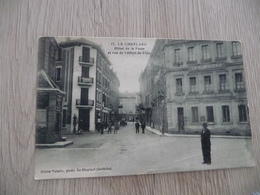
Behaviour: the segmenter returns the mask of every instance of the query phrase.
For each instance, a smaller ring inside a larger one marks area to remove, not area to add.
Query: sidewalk
[[[74,143],[73,141],[61,141],[51,144],[36,144],[36,147],[39,148],[61,148],[65,147]]]
[[[172,134],[166,133],[162,134],[160,130],[154,129],[148,126],[146,126],[146,129],[151,132],[157,135],[161,136],[178,137],[191,137],[200,138],[200,135],[190,134]],[[211,138],[220,138],[235,139],[233,138],[238,139],[251,139],[251,137],[249,136],[234,136],[218,135],[211,135]]]

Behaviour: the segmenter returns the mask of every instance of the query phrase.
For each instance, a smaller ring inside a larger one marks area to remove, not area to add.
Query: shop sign
[[[225,68],[225,65],[223,64],[209,64],[205,65],[193,66],[190,67],[190,71],[201,71],[211,69],[220,69]]]

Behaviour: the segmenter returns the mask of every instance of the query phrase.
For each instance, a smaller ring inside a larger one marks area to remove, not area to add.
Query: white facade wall
[[[89,47],[87,46],[74,46],[74,65],[73,78],[72,97],[72,104],[71,108],[72,112],[71,117],[71,121],[73,121],[73,117],[75,113],[78,118],[79,114],[79,108],[76,107],[76,100],[81,98],[81,90],[82,86],[78,85],[78,77],[82,77],[82,65],[80,65],[79,61],[79,57],[82,56],[82,48],[85,47]],[[88,95],[88,99],[90,100],[94,100],[94,104],[95,105],[96,98],[95,86],[96,72],[96,62],[97,50],[90,47],[90,57],[95,59],[94,60],[95,65],[90,67],[89,68],[89,77],[94,79],[93,84],[90,88],[89,86]],[[91,131],[95,131],[95,106],[90,109],[89,130]],[[73,125],[71,125],[70,131],[73,132]]]

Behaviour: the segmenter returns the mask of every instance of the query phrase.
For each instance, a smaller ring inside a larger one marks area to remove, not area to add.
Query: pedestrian
[[[110,133],[111,135],[112,127],[112,123],[109,123],[108,126],[108,135]]]
[[[104,129],[107,129],[108,127],[108,123],[106,121],[104,124]]]
[[[210,137],[211,133],[209,129],[206,127],[208,127],[207,123],[203,123],[203,130],[201,132],[201,142],[203,158],[203,163],[201,164],[206,164],[210,165],[211,163],[211,144]]]
[[[145,133],[146,123],[143,121],[141,125],[143,135]]]
[[[101,122],[100,127],[101,134],[105,133],[104,132],[104,124],[105,123]]]
[[[73,134],[77,133],[76,132],[77,118],[76,114],[74,114],[73,119]]]
[[[139,133],[139,129],[140,125],[138,121],[137,120],[135,124],[136,132],[137,133]]]
[[[114,134],[117,134],[117,132],[119,129],[119,125],[116,121],[114,129]]]

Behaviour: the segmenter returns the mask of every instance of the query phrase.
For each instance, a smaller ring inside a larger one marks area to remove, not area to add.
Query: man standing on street
[[[104,122],[102,120],[100,124],[100,129],[102,135],[104,132]]]
[[[203,123],[203,129],[201,133],[201,142],[203,158],[203,163],[201,164],[206,164],[210,165],[211,163],[211,144],[210,137],[211,133],[209,129],[206,127],[208,126],[207,123]]]
[[[76,132],[77,118],[76,114],[74,114],[73,119],[73,134],[77,133]]]
[[[140,125],[138,121],[137,120],[135,124],[136,132],[137,133],[139,133],[139,129]]]
[[[145,133],[146,123],[144,121],[141,123],[142,133],[144,134]]]

